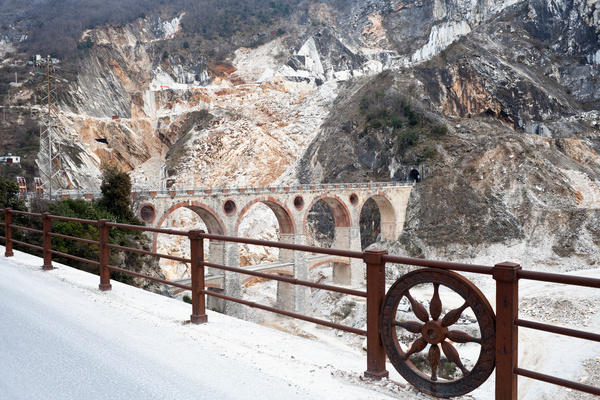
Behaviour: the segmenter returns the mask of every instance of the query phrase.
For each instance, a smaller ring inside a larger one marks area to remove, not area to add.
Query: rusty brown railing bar
[[[600,334],[597,334],[563,327],[540,323],[537,322],[519,319],[516,319],[515,322],[516,326],[553,333],[572,337],[582,339],[593,341],[600,342]]]
[[[189,232],[179,230],[164,228],[156,228],[144,226],[134,225],[125,224],[112,222],[108,222],[107,225],[112,227],[135,230],[147,232],[151,232],[169,234],[177,235],[182,236],[187,236]]]
[[[12,257],[14,254],[13,250],[12,233],[12,229],[10,226],[12,222],[11,208],[6,208],[3,210],[4,215],[5,237],[5,257]]]
[[[191,230],[188,235],[190,242],[191,259],[190,262],[192,294],[192,313],[190,316],[190,322],[196,324],[206,323],[208,321],[208,317],[206,313],[206,295],[202,292],[205,288],[205,270],[202,264],[205,258],[204,251],[204,241],[200,235],[205,232],[201,230]]]
[[[366,330],[354,328],[315,318],[275,308],[257,303],[236,298],[206,290],[201,291],[207,295],[242,304],[247,306],[272,312],[286,316],[329,327],[364,336],[368,335]]]
[[[367,334],[367,369],[364,374],[366,377],[380,380],[385,377],[389,377],[389,373],[386,369],[386,353],[380,333],[380,329],[375,327],[379,327],[381,320],[381,311],[385,298],[385,268],[386,264],[384,260],[387,251],[374,249],[375,250],[367,250],[364,255],[364,262],[366,263],[367,299],[367,327],[369,328]]]
[[[496,376],[495,399],[517,399],[518,388],[517,383],[517,377],[514,372],[518,364],[518,328],[514,322],[518,315],[518,294],[519,286],[518,271],[522,268],[518,264],[506,262],[497,264],[493,267],[493,278],[496,282],[496,341],[495,345],[496,363]]]
[[[99,262],[91,260],[68,254],[68,253],[61,252],[54,250],[50,250],[49,252],[54,255],[56,255],[71,259],[85,263],[92,265],[98,266]]]
[[[79,218],[66,217],[53,215],[49,215],[49,217],[53,220],[57,220],[71,222],[75,222],[84,224],[97,225],[99,221],[81,219]]]
[[[10,214],[22,215],[26,216],[37,217],[41,218],[42,214],[37,213],[33,213],[24,211],[20,211],[12,209],[8,209],[10,210]]]
[[[248,270],[241,268],[232,267],[206,262],[200,263],[204,266],[247,275],[255,276],[299,285],[341,293],[366,298],[367,296],[367,292],[335,286],[310,282],[287,277]]]
[[[42,218],[42,223],[43,235],[42,239],[43,245],[43,270],[48,271],[53,269],[52,260],[52,252],[51,254],[52,246],[52,237],[50,236],[52,227],[52,221],[49,213],[43,213]]]
[[[11,239],[11,243],[17,244],[30,248],[41,251],[43,251],[43,247],[34,245],[24,242],[13,239]]]
[[[186,290],[192,290],[191,286],[182,284],[164,279],[143,274],[133,271],[114,266],[110,265],[106,265],[106,269],[116,271],[143,278],[176,287]]]
[[[585,277],[575,276],[533,271],[525,271],[521,270],[518,275],[520,279],[525,279],[571,285],[595,288],[600,288],[600,279]]]
[[[317,247],[315,246],[301,245],[283,242],[268,241],[253,239],[238,237],[234,237],[212,234],[202,234],[201,236],[204,238],[213,240],[249,244],[286,249],[301,251],[312,253],[316,253],[332,255],[343,257],[356,258],[362,260],[364,256],[362,252]]]
[[[43,234],[43,232],[44,231],[35,229],[17,225],[13,224],[10,224],[10,228],[12,229],[16,229],[31,232],[41,234]]]
[[[473,264],[463,264],[459,263],[424,259],[389,255],[385,255],[384,260],[385,262],[418,266],[452,270],[492,275],[493,267]]]
[[[52,236],[50,236],[52,229],[52,221],[50,218],[50,213],[42,213],[42,246],[44,249],[42,253],[42,259],[45,261],[41,268],[45,271],[49,271],[53,269],[52,262]]]
[[[51,232],[48,232],[48,235],[52,237],[56,237],[75,241],[89,244],[98,246],[98,241],[80,238],[67,235],[60,234]],[[39,232],[42,233],[42,231]]]
[[[600,395],[600,388],[575,382],[528,370],[520,368],[515,368],[515,374],[525,377],[549,383],[584,392],[596,395]]]
[[[106,219],[102,219],[98,221],[99,239],[99,271],[100,279],[99,290],[104,291],[108,291],[112,289],[112,286],[110,282],[110,271],[108,268],[110,261],[110,250],[107,246],[109,243],[109,228],[107,224],[109,221]]]
[[[158,253],[153,252],[141,249],[137,249],[118,245],[110,244],[106,244],[107,248],[124,251],[129,251],[140,254],[145,255],[158,257],[168,259],[185,263],[190,263],[191,259],[174,256]]]

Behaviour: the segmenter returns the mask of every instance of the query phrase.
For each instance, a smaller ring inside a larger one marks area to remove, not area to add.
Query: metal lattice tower
[[[59,138],[58,111],[57,80],[55,67],[49,55],[42,65],[45,70],[44,79],[41,85],[41,94],[42,120],[43,124],[40,135],[40,145],[39,149],[40,171],[43,177],[43,185],[44,189],[52,199],[52,192],[54,188],[61,189],[60,179],[64,173],[62,169],[61,155]]]

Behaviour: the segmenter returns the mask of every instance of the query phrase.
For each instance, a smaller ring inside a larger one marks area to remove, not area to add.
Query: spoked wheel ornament
[[[434,269],[423,269],[408,273],[396,281],[387,293],[382,311],[381,322],[381,333],[384,346],[391,362],[399,373],[410,383],[421,391],[439,397],[450,397],[462,395],[473,390],[485,382],[494,369],[495,361],[495,318],[493,310],[486,298],[472,283],[462,276],[450,271]],[[457,322],[464,320],[466,315],[476,319],[477,325],[473,324],[473,329],[469,329],[470,334],[456,328]],[[479,351],[478,359],[472,367],[467,367],[471,364],[459,354],[459,348],[471,353]],[[443,378],[437,373],[448,365],[457,371],[449,377]],[[463,304],[455,308],[444,308],[442,298],[450,297],[454,304]],[[416,299],[423,292],[427,292],[427,298],[420,301]],[[399,310],[401,303],[406,304],[405,311]],[[424,352],[429,345],[428,352]]]

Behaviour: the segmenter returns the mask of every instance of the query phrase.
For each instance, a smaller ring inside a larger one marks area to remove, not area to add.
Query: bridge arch
[[[384,192],[377,192],[363,199],[360,210],[361,214],[367,201],[371,199],[375,202],[379,210],[381,219],[381,240],[395,240],[396,214],[392,201]]]
[[[182,208],[186,208],[196,213],[202,220],[206,226],[208,233],[215,234],[224,235],[226,231],[225,225],[218,215],[215,210],[203,203],[196,201],[183,201],[172,206],[166,211],[165,211],[158,221],[156,225],[159,229],[167,218],[176,210]],[[158,233],[155,232],[153,236],[153,252],[156,252]]]
[[[339,284],[344,284],[346,285],[353,284],[352,272],[352,261],[347,257],[332,257],[327,259],[315,261],[310,263],[309,268],[309,272],[316,268],[325,265],[331,265],[332,270],[331,270],[333,282]]]
[[[315,198],[306,209],[303,222],[304,230],[307,231],[308,225],[308,216],[311,209],[320,201],[324,201],[330,208],[333,214],[336,228],[345,227],[351,227],[351,214],[345,202],[338,196],[330,194],[324,194]]]
[[[258,198],[246,204],[240,212],[236,222],[234,236],[239,236],[239,227],[246,213],[257,203],[261,203],[267,206],[274,214],[278,222],[281,235],[282,234],[296,234],[297,228],[291,213],[289,209],[281,202],[271,197],[267,198]]]
[[[356,243],[360,248],[360,238],[359,231],[353,227],[351,212],[346,202],[336,195],[330,194],[324,194],[314,198],[304,214],[304,232],[309,232],[309,214],[314,206],[321,201],[327,205],[333,215],[334,233],[332,247],[341,249],[356,250]],[[357,274],[351,270],[356,267],[351,264],[334,263],[334,279],[343,284],[350,284],[352,280],[352,276]]]
[[[309,271],[311,271],[323,265],[329,264],[333,264],[350,265],[350,260],[346,257],[332,257],[332,258],[324,260],[320,260],[315,262],[310,263],[309,267]]]
[[[263,272],[270,275],[279,275],[287,277],[292,278],[294,277],[293,273],[284,269],[280,269],[282,270],[268,270]],[[249,276],[247,277],[241,281],[241,285],[244,286],[256,280],[261,279],[255,276]]]

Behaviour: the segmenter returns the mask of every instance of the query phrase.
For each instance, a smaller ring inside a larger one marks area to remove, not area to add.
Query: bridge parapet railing
[[[252,186],[233,186],[211,187],[200,187],[182,188],[164,189],[134,188],[132,191],[132,196],[152,197],[157,196],[161,197],[174,196],[201,195],[205,195],[255,193],[264,193],[301,192],[319,190],[326,190],[339,189],[343,190],[352,189],[365,189],[409,186],[413,186],[414,182],[402,182],[392,181],[390,182],[343,183],[296,184],[292,185]],[[70,198],[73,199],[96,199],[101,196],[101,192],[97,191],[89,191],[78,189],[62,189],[52,194],[52,199]],[[26,195],[30,198],[37,197],[36,193],[30,192]],[[42,197],[48,197],[49,193],[45,193]]]
[[[420,259],[390,255],[382,250],[371,250],[360,252],[209,234],[198,230],[188,231],[121,224],[105,220],[87,220],[4,209],[0,209],[3,220],[0,224],[0,239],[5,242],[5,257],[13,256],[13,243],[42,253],[44,270],[52,269],[52,256],[60,256],[86,262],[99,268],[99,290],[112,290],[110,271],[116,271],[192,291],[192,312],[189,320],[195,324],[207,322],[206,297],[210,296],[367,337],[367,368],[365,376],[377,379],[387,376],[386,355],[405,379],[422,391],[440,397],[450,397],[464,394],[482,384],[495,369],[495,393],[497,399],[517,399],[517,380],[518,376],[537,380],[600,396],[600,388],[539,373],[520,367],[518,363],[518,336],[520,328],[534,329],[596,342],[600,342],[600,334],[518,318],[519,280],[524,279],[600,289],[600,279],[522,270],[518,264],[506,262],[488,266]],[[206,267],[268,279],[366,298],[367,312],[366,330],[264,305],[208,290],[204,281]],[[366,290],[302,280],[287,276],[271,275],[249,269],[211,263],[204,259],[204,244],[205,240],[258,245],[304,252],[360,259],[365,263]],[[183,262],[191,265],[191,286],[127,270],[109,264],[111,251],[125,251]],[[191,258],[178,257],[110,243],[110,228],[184,236],[190,240]],[[77,241],[98,246],[98,259],[88,260],[53,250],[52,238]],[[53,221],[69,221],[98,226],[98,239],[84,239],[52,232]],[[479,289],[457,272],[478,274],[492,278],[496,289],[496,303],[495,312]],[[455,347],[457,343],[473,343],[481,347],[480,356],[470,371],[465,368]],[[479,337],[451,328],[468,308],[472,310],[479,325]],[[459,379],[438,379],[436,373],[440,360],[440,351],[464,373]],[[391,263],[423,268],[404,274],[386,291],[386,265]],[[463,298],[464,305],[444,313],[442,302],[442,287]],[[424,373],[411,362],[411,356],[427,347],[431,348],[426,358],[430,368]],[[407,300],[417,320],[408,322],[397,317],[401,300]],[[421,304],[415,295],[415,288],[420,285],[430,285],[434,288],[432,298]],[[22,231],[41,236],[41,246],[13,238],[13,231]],[[40,220],[41,229],[16,224],[13,219],[15,215]],[[400,344],[402,328],[414,336],[411,348],[403,348]]]

